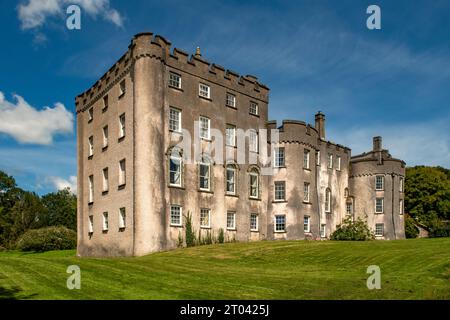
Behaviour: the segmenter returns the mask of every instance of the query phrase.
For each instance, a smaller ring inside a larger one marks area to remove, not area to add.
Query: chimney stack
[[[324,140],[325,140],[325,116],[320,110],[315,116],[315,127],[319,133],[319,137]]]
[[[373,151],[381,151],[382,149],[382,138],[381,136],[377,136],[373,138]]]

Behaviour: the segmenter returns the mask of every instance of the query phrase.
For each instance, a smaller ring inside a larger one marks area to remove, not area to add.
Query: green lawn
[[[288,241],[224,244],[181,249],[134,258],[95,259],[77,258],[74,251],[58,251],[43,253],[0,252],[0,298],[35,299],[450,299],[450,238],[436,239],[420,239],[397,241],[348,242]],[[67,276],[66,268],[73,264],[81,266],[81,290],[67,290],[66,285]],[[381,290],[368,290],[366,286],[368,265],[378,265],[381,269]]]

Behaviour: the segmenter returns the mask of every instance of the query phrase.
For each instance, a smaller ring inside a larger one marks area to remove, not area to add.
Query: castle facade
[[[372,151],[352,157],[350,148],[327,141],[325,134],[325,114],[317,112],[314,125],[294,120],[284,120],[280,125],[268,119],[269,88],[250,75],[243,76],[205,60],[198,51],[193,55],[172,47],[168,40],[151,32],[135,35],[127,52],[88,90],[76,98],[78,165],[78,255],[83,256],[139,256],[176,247],[183,238],[186,220],[191,218],[196,235],[201,237],[216,236],[223,229],[225,240],[252,241],[267,239],[326,239],[346,217],[363,218],[379,239],[404,239],[403,194],[405,163],[392,157],[382,146],[381,137],[374,137]]]

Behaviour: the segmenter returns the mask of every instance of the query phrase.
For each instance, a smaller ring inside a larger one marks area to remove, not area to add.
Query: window
[[[353,203],[351,202],[347,202],[346,205],[346,214],[348,215],[352,215],[353,213]]]
[[[233,94],[227,93],[226,98],[226,106],[234,108],[236,107],[236,98]]]
[[[90,175],[88,179],[89,185],[89,197],[88,199],[89,203],[93,203],[94,193],[94,179],[93,175]]]
[[[90,108],[88,111],[88,122],[94,121],[93,120],[93,108]]]
[[[384,211],[384,198],[376,198],[375,211],[375,213],[383,213]]]
[[[235,146],[236,144],[236,127],[233,125],[229,125],[229,123],[226,127],[226,145],[231,146]]]
[[[109,183],[108,172],[108,168],[104,168],[103,171],[103,192],[108,192],[109,188]]]
[[[327,167],[330,169],[334,168],[333,167],[333,156],[332,154],[328,154],[327,159]]]
[[[199,86],[199,96],[205,98],[210,99],[210,87],[207,85],[200,83]]]
[[[93,215],[91,215],[88,217],[89,221],[89,226],[88,224],[89,232],[88,230],[89,234],[92,234],[94,230],[94,226]]]
[[[205,190],[209,191],[210,189],[210,164],[208,163],[201,162],[199,165],[199,186],[200,190]]]
[[[275,218],[275,232],[283,232],[285,231],[286,223],[285,219],[285,215],[276,215]]]
[[[235,230],[236,226],[235,225],[235,216],[236,216],[235,212],[227,212],[227,229],[231,230]]]
[[[169,162],[169,184],[173,186],[176,186],[181,187],[182,183],[181,175],[182,169],[182,161],[181,157],[174,155],[170,157]]]
[[[169,86],[176,88],[181,89],[181,76],[175,73],[171,72],[169,74]]]
[[[210,138],[210,119],[206,117],[202,117],[202,115],[199,120],[200,130],[200,138],[209,140]]]
[[[319,166],[320,166],[320,151],[316,151],[315,153],[316,157],[316,165]]]
[[[126,164],[125,159],[124,159],[119,162],[119,186],[122,186],[126,184]]]
[[[284,147],[274,148],[274,166],[277,167],[284,167],[285,165],[285,149]]]
[[[258,134],[256,130],[252,129],[250,130],[249,143],[249,148],[250,152],[258,152]]]
[[[399,180],[399,191],[402,192],[403,192],[404,186],[404,180],[405,179],[401,178]]]
[[[338,156],[336,157],[337,163],[337,165],[336,170],[339,171],[341,170],[341,158],[342,157]]]
[[[88,139],[89,144],[89,148],[88,153],[89,157],[92,157],[94,153],[93,138],[93,136],[90,136]]]
[[[404,212],[403,201],[401,198],[399,201],[399,213],[401,216]]]
[[[230,165],[228,165],[226,169],[226,193],[229,194],[235,194],[236,192],[236,169],[234,166]]]
[[[103,98],[103,106],[102,111],[105,112],[108,108],[109,104],[108,95],[105,95]]]
[[[326,236],[326,224],[321,224],[320,227],[320,236],[323,238],[327,237]]]
[[[249,109],[249,113],[253,115],[258,115],[259,113],[257,112],[259,112],[258,108],[258,104],[254,102],[251,102],[250,105]]]
[[[328,188],[325,193],[325,212],[330,213],[331,211],[331,190]]]
[[[108,145],[108,126],[104,126],[103,129],[103,148],[106,148]]]
[[[200,226],[203,228],[209,228],[210,226],[210,209],[201,209],[200,216]]]
[[[304,231],[305,233],[309,233],[310,231],[310,217],[308,216],[304,216]]]
[[[283,181],[277,181],[279,182],[275,182],[275,188],[274,186],[275,192],[275,199],[276,201],[285,200],[285,182]]]
[[[309,203],[310,201],[310,183],[305,182],[304,185],[304,195],[303,202]]]
[[[109,227],[108,214],[108,212],[104,212],[103,215],[103,231],[108,231]]]
[[[258,214],[252,213],[250,216],[250,230],[253,231],[258,231],[259,228],[258,223]]]
[[[119,85],[119,97],[123,96],[125,94],[126,90],[126,85],[125,80],[122,80]]]
[[[123,115],[120,115],[119,120],[119,138],[121,138],[125,137],[125,114],[121,114]]]
[[[255,169],[254,169],[249,173],[250,187],[250,197],[253,198],[258,198],[259,196],[259,174],[257,170]]]
[[[384,225],[383,223],[379,223],[375,225],[375,236],[383,236],[384,234]]]
[[[376,176],[376,184],[375,189],[379,191],[380,190],[384,190],[384,177],[382,176]]]
[[[181,111],[178,109],[171,107],[169,110],[169,130],[172,131],[177,132],[181,132]]]
[[[310,151],[306,149],[304,150],[303,159],[303,166],[305,169],[309,169],[310,167]]]
[[[124,229],[126,226],[126,209],[123,207],[119,209],[119,229]]]
[[[170,210],[170,224],[173,226],[181,226],[182,224],[182,207],[178,205],[171,205]]]

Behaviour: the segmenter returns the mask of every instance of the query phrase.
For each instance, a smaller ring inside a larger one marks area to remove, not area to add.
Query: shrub
[[[186,220],[185,227],[185,232],[186,246],[189,247],[195,246],[195,235],[192,224],[192,217],[190,213],[191,212],[188,212],[185,220]]]
[[[374,239],[374,235],[367,225],[363,220],[359,218],[354,222],[351,217],[347,217],[349,218],[344,219],[343,223],[338,225],[336,229],[331,236],[331,240],[341,240],[362,241]]]
[[[181,232],[179,232],[178,237],[177,247],[179,247],[179,248],[183,247],[184,243],[184,242]]]
[[[414,222],[414,219],[410,217],[411,216],[405,214],[405,234],[406,238],[417,238],[418,234],[419,234],[419,230]]]
[[[56,227],[49,227],[38,229],[31,229],[24,233],[18,240],[16,245],[17,249],[24,251],[32,251],[41,252],[53,250],[63,250],[76,248],[77,237],[76,236],[76,232],[65,227],[60,226]]]
[[[218,242],[222,244],[223,242],[224,244],[224,230],[221,228],[219,229]]]
[[[450,224],[447,222],[436,219],[436,220],[431,221],[429,224],[429,237],[450,237]]]

